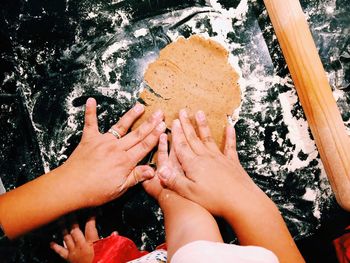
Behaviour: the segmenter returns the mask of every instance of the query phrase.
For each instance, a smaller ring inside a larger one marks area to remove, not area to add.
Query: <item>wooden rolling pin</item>
[[[348,136],[338,108],[324,70],[304,14],[298,0],[264,0],[265,5],[272,23],[293,80],[302,106],[313,135],[330,183],[339,204],[345,210],[350,211],[350,140]]]

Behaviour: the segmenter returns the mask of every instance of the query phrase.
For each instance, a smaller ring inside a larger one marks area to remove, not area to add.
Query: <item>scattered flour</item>
[[[302,198],[308,201],[313,201],[313,203],[316,199],[317,193],[314,189],[308,188],[306,188],[306,192]]]
[[[128,39],[125,39],[118,41],[114,43],[110,46],[107,49],[103,54],[102,56],[102,60],[106,60],[108,58],[116,52],[121,48],[123,47],[127,47],[132,42]]]
[[[235,31],[233,26],[244,25],[248,12],[248,0],[241,0],[236,9],[232,8],[226,9],[216,0],[208,0],[210,8],[193,7],[155,17],[149,20],[145,29],[143,24],[134,27],[138,29],[132,32],[129,36],[125,35],[124,27],[130,24],[131,15],[125,12],[107,13],[101,14],[111,18],[116,31],[114,40],[106,46],[102,53],[97,55],[101,62],[102,73],[93,59],[88,66],[97,77],[105,76],[109,83],[104,86],[100,85],[95,88],[104,95],[118,99],[129,100],[136,96],[137,90],[133,93],[122,91],[120,81],[121,73],[116,73],[116,83],[110,83],[109,76],[115,66],[122,67],[128,62],[123,57],[118,55],[114,64],[109,61],[120,51],[126,49],[137,38],[147,36],[149,27],[161,25],[166,29],[167,25],[172,25],[197,11],[209,11],[197,15],[186,23],[194,33],[209,37],[208,30],[202,25],[197,28],[197,21],[208,16],[213,31],[217,34],[211,38],[218,42],[231,51],[247,48],[241,44],[228,41],[227,34]],[[53,142],[46,146],[43,139],[43,132],[40,127],[35,126],[32,114],[36,99],[36,95],[31,94],[32,90],[25,85],[28,75],[24,67],[18,67],[22,83],[18,81],[17,86],[24,94],[27,108],[34,126],[37,135],[45,172],[50,170],[50,161],[53,157],[57,159],[66,158],[65,153],[71,137],[78,130],[78,121],[77,117],[84,108],[71,107],[73,100],[85,93],[84,83],[77,83],[64,103],[67,110],[68,117],[64,131],[66,135],[62,148],[57,150]],[[294,89],[286,92],[279,94],[278,98],[283,111],[283,120],[288,128],[287,137],[295,147],[291,161],[286,164],[288,171],[292,172],[308,166],[311,161],[316,159],[317,151],[314,143],[309,136],[307,121],[303,118],[297,119],[292,114],[292,108],[298,99]],[[249,98],[253,103],[253,112],[260,112],[264,114],[265,106],[263,100],[272,85],[279,84],[289,87],[293,87],[290,77],[282,78],[276,75],[272,76],[266,73],[264,67],[257,62],[252,70],[252,54],[244,52],[244,58],[230,55],[229,61],[240,76],[239,82],[242,92],[243,101],[247,95],[247,87],[255,87],[254,93],[249,94]],[[320,188],[308,187],[302,199],[314,202],[314,209],[313,213],[316,218],[320,219],[321,200],[326,200],[332,195],[322,163],[318,162],[321,173],[322,184]],[[142,76],[148,65],[156,59],[158,55],[157,50],[151,50],[135,62],[139,76]],[[267,64],[273,64],[265,40],[254,43],[248,43],[256,50],[266,55],[265,60]],[[78,31],[75,37],[77,45],[65,50],[63,56],[69,58],[77,51],[79,44],[87,45],[87,51],[91,47],[89,43],[85,43]],[[261,155],[256,156],[257,169],[262,169],[268,165],[272,172],[278,174],[280,167],[274,160],[269,164],[264,163]],[[335,0],[328,0],[329,6],[324,10],[331,15],[335,12]],[[176,29],[165,31],[173,42],[180,35]],[[97,10],[93,10],[87,14],[87,19],[96,19],[101,13]],[[333,94],[337,101],[344,96],[344,91],[335,89]],[[38,62],[45,62],[45,54],[49,54],[49,50],[37,55]],[[307,159],[302,162],[297,155],[301,151],[308,155]],[[84,63],[91,59],[84,54],[76,60]],[[265,150],[263,142],[259,140],[257,148],[262,154]],[[238,118],[239,110],[230,117],[233,124]],[[252,122],[250,126],[262,132],[263,128]],[[144,246],[148,238],[146,233],[142,233],[142,239]],[[307,15],[309,17],[314,14],[316,10],[308,10]],[[276,137],[276,141],[282,146],[283,140]],[[157,214],[158,219],[162,218],[161,210]],[[122,0],[114,0],[113,3],[118,3]],[[292,209],[294,205],[288,204]],[[115,35],[110,35],[112,40]],[[323,30],[320,26],[317,30]],[[6,82],[10,76],[6,76]],[[257,32],[258,36],[263,33]]]
[[[135,30],[134,35],[137,39],[139,37],[146,36],[148,32],[149,31],[145,28],[140,28],[142,29]]]
[[[288,170],[292,172],[299,168],[306,167],[312,160],[316,158],[318,154],[315,143],[311,138],[309,134],[308,127],[309,129],[308,123],[303,119],[298,119],[292,116],[292,107],[298,100],[294,89],[283,93],[279,94],[279,98],[283,111],[283,118],[285,123],[288,127],[289,132],[287,137],[295,147],[292,160],[287,164]],[[308,158],[304,161],[299,159],[298,154],[301,151],[306,154],[308,154]]]

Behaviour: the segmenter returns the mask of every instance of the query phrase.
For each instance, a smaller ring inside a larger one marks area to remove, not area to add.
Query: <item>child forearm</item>
[[[305,262],[298,249],[279,211],[274,203],[266,196],[266,197],[257,198],[250,206],[247,202],[245,209],[243,209],[237,214],[237,208],[231,207],[228,205],[227,211],[224,215],[225,220],[231,225],[235,232],[241,245],[254,245],[263,247],[270,250],[275,253],[281,263],[294,263]]]

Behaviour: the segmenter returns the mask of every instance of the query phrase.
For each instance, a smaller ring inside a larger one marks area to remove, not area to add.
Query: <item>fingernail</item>
[[[173,125],[176,127],[180,127],[181,124],[180,123],[179,119],[175,119],[173,122]]]
[[[161,134],[160,139],[161,143],[167,143],[167,135],[165,134]]]
[[[88,98],[86,102],[86,104],[87,106],[91,106],[94,102],[94,98]]]
[[[170,176],[171,171],[170,170],[167,166],[164,166],[160,168],[159,172],[158,172],[160,177],[164,180],[167,180]]]
[[[159,110],[155,112],[154,112],[152,116],[155,118],[158,118],[162,116],[162,112],[163,111]]]
[[[144,108],[145,107],[141,104],[139,103],[134,106],[134,110],[136,113],[140,113],[143,112]]]
[[[165,123],[163,122],[162,122],[159,124],[158,125],[156,128],[158,131],[164,131],[166,127]]]
[[[185,118],[189,117],[188,116],[188,115],[185,109],[181,109],[183,110],[180,110],[180,116],[181,116]]]
[[[202,111],[198,111],[196,115],[198,120],[198,121],[203,122],[201,121],[205,121],[206,117],[204,112]]]

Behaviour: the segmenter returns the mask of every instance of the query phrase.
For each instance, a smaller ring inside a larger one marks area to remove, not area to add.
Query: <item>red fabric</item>
[[[156,247],[156,250],[162,250],[160,249],[167,250],[167,246],[166,243],[164,243]]]
[[[350,263],[350,226],[344,231],[347,232],[340,237],[334,240],[333,243],[335,248],[339,263]]]
[[[93,263],[124,263],[138,258],[149,253],[146,251],[139,251],[137,247],[134,242],[129,239],[125,237],[120,236],[114,232],[108,237],[97,241],[93,244],[94,248],[95,257],[94,258]]]

